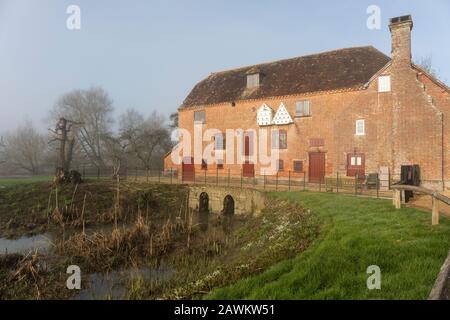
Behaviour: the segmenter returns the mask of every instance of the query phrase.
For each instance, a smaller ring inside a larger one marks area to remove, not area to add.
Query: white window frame
[[[362,166],[362,157],[360,156],[351,156],[350,159],[350,165],[353,166]]]
[[[384,76],[380,76],[378,79],[378,91],[379,93],[390,92],[391,90],[391,77],[390,75],[386,75]]]
[[[360,136],[364,136],[365,134],[365,120],[363,119],[357,119],[355,123],[355,135]]]
[[[297,101],[295,105],[295,117],[299,118],[304,117],[309,117],[312,115],[311,110],[311,101],[309,100],[300,100],[302,101]]]

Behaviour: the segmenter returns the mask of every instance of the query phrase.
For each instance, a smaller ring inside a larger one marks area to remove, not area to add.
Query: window
[[[224,167],[224,163],[223,159],[218,159],[217,162],[217,169],[223,169]]]
[[[362,153],[349,153],[347,156],[347,176],[355,177],[356,176],[363,176],[365,173],[365,155]]]
[[[378,92],[382,93],[383,92],[390,92],[391,90],[391,80],[390,76],[380,76],[378,79]]]
[[[205,159],[202,159],[201,168],[203,170],[207,170],[207,163]]]
[[[226,138],[225,134],[221,133],[219,133],[214,136],[215,148],[215,150],[225,150],[226,148]]]
[[[356,120],[356,135],[363,136],[361,135],[365,135],[365,120],[361,120]]]
[[[247,75],[247,87],[248,89],[256,87],[260,86],[259,85],[259,73],[255,73],[257,74],[251,74]]]
[[[284,169],[284,161],[282,160],[278,160],[277,163],[277,170],[279,171],[283,171]]]
[[[274,130],[276,131],[272,131],[272,149],[287,149],[287,132],[284,130]]]
[[[297,101],[296,104],[296,117],[306,117],[311,116],[311,105],[310,101],[306,100],[304,101]]]
[[[293,161],[293,164],[294,172],[302,172],[303,170],[303,161],[300,161],[297,160]]]
[[[194,123],[200,123],[204,124],[206,122],[205,119],[205,111],[195,111],[194,114]]]
[[[353,166],[361,166],[362,161],[362,157],[360,156],[351,156],[350,159],[351,159],[350,161],[350,165]]]

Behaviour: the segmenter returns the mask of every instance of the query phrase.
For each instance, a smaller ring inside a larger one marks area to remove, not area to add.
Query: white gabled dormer
[[[284,104],[282,103],[281,103],[273,119],[272,123],[276,125],[286,125],[292,123],[293,123],[293,119],[291,117]]]
[[[258,109],[257,114],[257,124],[260,126],[267,126],[272,124],[273,111],[268,105],[264,104]]]

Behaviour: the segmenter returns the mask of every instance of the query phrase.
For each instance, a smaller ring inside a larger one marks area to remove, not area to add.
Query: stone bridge
[[[265,205],[265,194],[261,191],[255,189],[234,187],[208,186],[195,186],[189,185],[189,207],[196,210],[202,211],[206,211],[214,213],[233,214],[259,214]]]

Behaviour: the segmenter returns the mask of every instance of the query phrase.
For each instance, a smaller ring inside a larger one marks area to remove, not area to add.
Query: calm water
[[[134,268],[120,271],[115,271],[103,274],[101,273],[90,274],[88,277],[88,285],[84,287],[82,281],[82,288],[79,294],[73,298],[76,300],[110,299],[122,299],[128,291],[127,286],[127,281],[141,278],[145,280],[150,280],[159,281],[168,280],[172,275],[173,271],[170,269],[160,268],[156,269],[150,268]]]
[[[38,251],[43,252],[48,251],[51,246],[51,238],[52,238],[50,234],[43,234],[30,237],[22,237],[18,239],[13,240],[4,238],[0,238],[0,254],[13,253],[28,253],[29,251],[33,251],[37,249]]]

